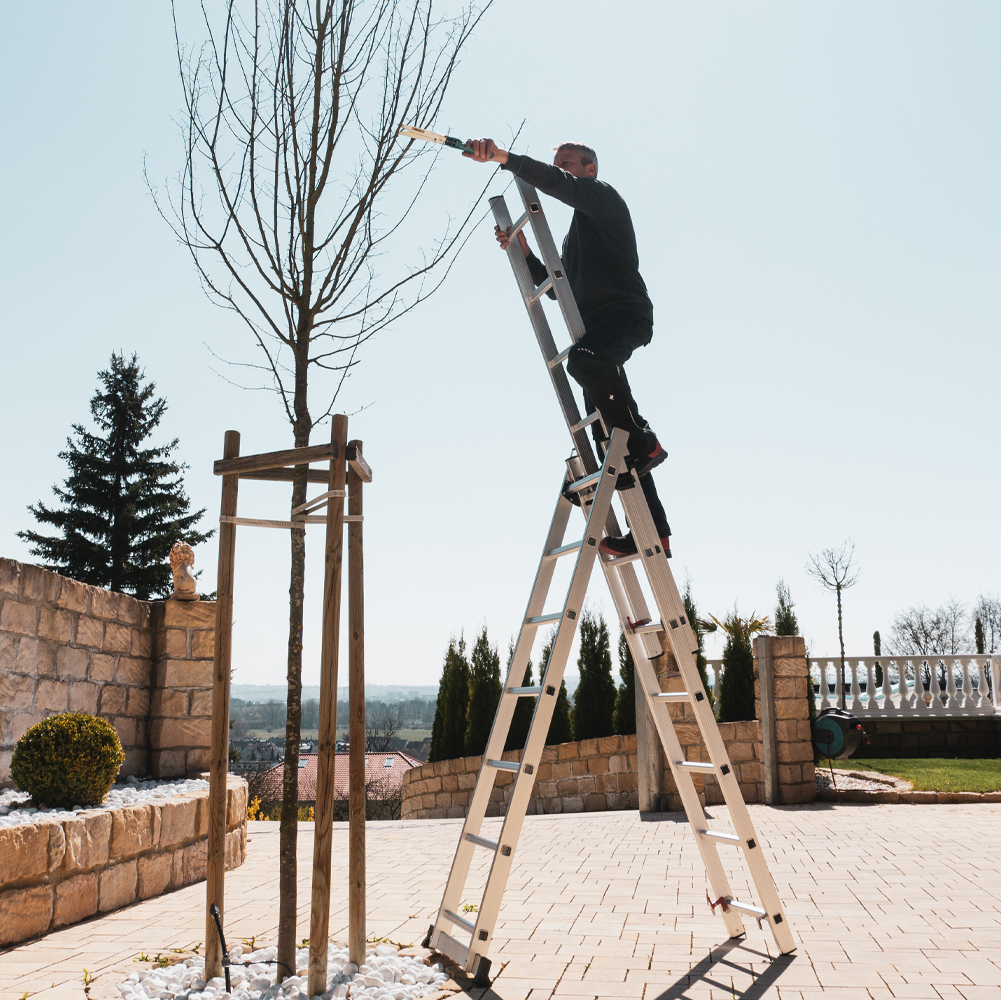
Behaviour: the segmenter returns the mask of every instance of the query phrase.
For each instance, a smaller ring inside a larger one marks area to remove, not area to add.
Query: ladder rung
[[[486,848],[490,850],[496,851],[498,847],[497,843],[478,836],[476,835],[467,833],[465,839],[470,842],[478,846]]]
[[[520,697],[537,696],[541,695],[542,691],[542,686],[521,686],[517,687],[509,687],[506,693]]]
[[[599,481],[602,474],[600,470],[581,479],[567,485],[564,492],[577,492]]]
[[[704,771],[715,771],[715,765],[711,763],[692,761],[677,761],[676,766],[687,770]]]
[[[529,219],[529,213],[525,212],[512,226],[509,230],[508,233],[509,238],[513,238],[519,232],[524,228]]]
[[[609,558],[603,558],[603,561],[606,566],[617,566],[623,564],[630,563],[639,559],[639,552],[631,554]]]
[[[445,910],[443,915],[454,924],[458,925],[466,929],[471,934],[475,929],[475,924],[449,910]]]
[[[590,425],[600,419],[600,414],[596,411],[594,411],[570,427],[571,434],[574,434]]]
[[[663,627],[662,622],[658,620],[649,624],[636,626],[631,629],[632,633],[637,635],[641,634],[665,631]]]
[[[528,298],[528,301],[533,302],[538,300],[543,295],[552,288],[553,283],[551,278],[548,278],[539,286],[535,290]]]
[[[688,701],[690,697],[688,692],[684,691],[673,691],[671,692],[659,692],[652,695],[652,699],[666,701]]]
[[[563,350],[552,359],[547,362],[550,369],[552,369],[556,367],[566,360],[570,350],[573,345]]]
[[[468,947],[462,944],[446,933],[441,932],[438,939],[437,950],[451,958],[457,965],[464,966],[468,953]]]
[[[561,620],[563,616],[562,612],[552,614],[534,617],[526,619],[526,624],[531,625],[536,625]]]
[[[554,559],[579,550],[583,544],[583,539],[552,549],[545,554],[545,559]]]
[[[701,835],[712,839],[724,842],[736,844],[740,844],[740,838],[736,835],[714,830],[704,830],[700,831]]]
[[[767,916],[767,910],[753,904],[745,903],[734,899],[730,899],[726,901],[728,906],[739,911],[745,912],[753,915],[762,917]]]
[[[521,767],[520,762],[487,759],[486,765],[498,769],[514,771],[519,771]]]

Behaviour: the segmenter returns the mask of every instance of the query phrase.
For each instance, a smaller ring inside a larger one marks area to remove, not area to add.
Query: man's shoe
[[[638,477],[641,478],[665,461],[669,455],[657,440],[653,449],[647,454],[635,459],[629,458],[628,463],[632,469],[636,471]]]
[[[631,532],[623,536],[606,536],[599,545],[599,550],[606,555],[614,557],[633,555],[637,553],[637,547]],[[661,545],[667,558],[671,558],[670,536],[660,538]]]

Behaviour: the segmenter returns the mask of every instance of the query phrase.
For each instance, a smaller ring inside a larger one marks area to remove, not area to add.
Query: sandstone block
[[[16,743],[27,730],[45,717],[41,712],[25,710],[20,712],[12,719],[10,731],[12,743]]]
[[[215,630],[213,629],[192,632],[191,638],[190,657],[197,659],[213,659],[215,654]]]
[[[38,823],[0,828],[0,885],[45,874],[49,869],[50,823]]]
[[[172,863],[173,855],[168,852],[140,857],[137,864],[138,876],[138,888],[137,895],[139,899],[148,899],[159,895],[165,891],[170,884],[172,875]]]
[[[184,885],[188,885],[205,878],[207,854],[207,841],[200,841],[183,849],[183,876],[182,880]]]
[[[118,660],[115,676],[116,682],[121,685],[130,686],[148,687],[151,674],[150,660],[131,657],[121,656]]]
[[[188,748],[186,755],[186,761],[184,775],[191,776],[207,770],[210,765],[210,750],[207,748]]]
[[[775,716],[776,720],[787,719],[799,719],[808,718],[808,703],[805,697],[802,699],[779,699],[775,701]]]
[[[793,719],[776,721],[776,738],[778,742],[792,742],[803,741],[810,742],[811,736],[809,718],[797,720]]]
[[[214,628],[216,621],[216,602],[200,601],[196,602],[168,601],[163,604],[164,609],[163,626],[169,628],[173,627],[188,628]]]
[[[588,773],[592,775],[606,774],[609,770],[609,760],[608,756],[599,756],[587,759]]]
[[[572,778],[558,780],[556,783],[558,795],[565,796],[575,794],[577,787],[577,781]]]
[[[791,784],[799,784],[802,780],[802,767],[797,763],[779,763],[778,768],[780,785]]]
[[[102,648],[104,633],[104,621],[81,615],[77,622],[76,631],[76,641],[78,645],[98,650]]]
[[[127,858],[153,847],[154,820],[153,807],[146,805],[138,805],[116,810],[112,813],[113,820],[110,853],[111,859]]]
[[[114,676],[116,659],[113,655],[96,652],[86,654],[90,657],[89,679],[96,682],[109,682]]]
[[[99,899],[98,908],[99,912],[108,912],[133,903],[137,897],[137,863],[133,860],[112,866],[99,873]]]
[[[578,741],[578,756],[583,757],[592,756],[598,754],[598,740],[596,738]]]
[[[36,565],[24,564],[22,568],[22,587],[21,592],[24,597],[35,601],[54,602],[58,596],[61,578],[59,575]]]
[[[592,792],[584,796],[584,811],[604,811],[607,807],[606,795],[596,792]]]
[[[620,751],[623,753],[636,753],[636,746],[637,736],[635,733],[620,737]]]
[[[35,681],[32,677],[10,673],[0,672],[0,705],[9,709],[28,708],[34,703]]]
[[[60,646],[56,651],[56,674],[61,678],[86,678],[92,653],[83,648],[64,646]]]
[[[201,687],[211,687],[212,663],[207,661],[195,661],[171,659],[167,659],[159,662],[156,669],[158,686],[166,688]],[[447,762],[436,762],[444,764]]]
[[[630,808],[630,798],[628,793],[624,792],[609,793],[606,797],[606,808],[610,810],[624,810]]]
[[[619,791],[619,774],[610,772],[596,777],[595,779],[597,792],[607,794]]]
[[[452,800],[451,793],[445,792],[438,792],[435,797],[435,806],[442,808],[449,808],[452,804]],[[501,800],[502,795],[499,789],[495,787],[491,793],[491,799]]]
[[[38,611],[34,605],[19,602],[13,599],[8,598],[3,603],[0,613],[0,629],[21,635],[32,636],[36,635]]]
[[[744,782],[762,782],[764,779],[764,769],[763,764],[759,761],[745,761],[739,766],[740,779]]]
[[[553,780],[560,780],[570,778],[572,773],[572,765],[570,761],[562,761],[551,765],[551,776]]]
[[[43,933],[48,930],[52,919],[53,904],[51,886],[38,886],[33,888],[9,890],[0,894],[0,946],[12,944]]]
[[[132,630],[129,626],[108,622],[105,626],[102,649],[108,652],[131,653]]]
[[[98,890],[99,880],[97,872],[75,876],[64,880],[55,887],[54,902],[53,927],[60,927],[74,924],[96,913],[98,906]]]
[[[577,794],[586,795],[597,791],[596,778],[589,776],[585,776],[577,779]]]
[[[235,829],[230,831],[226,834],[224,847],[225,855],[225,867],[227,871],[232,870],[242,865],[244,859],[242,829]],[[459,815],[462,815],[461,807],[459,807]]]
[[[66,610],[45,608],[41,608],[39,612],[38,629],[39,637],[62,643],[69,643],[73,640],[74,620],[74,615]]]
[[[117,716],[113,718],[113,722],[123,747],[135,747],[138,741],[137,736],[137,725],[135,719],[127,716]]]
[[[610,772],[617,773],[628,770],[628,759],[626,755],[622,754],[617,754],[609,757],[608,762],[608,768]]]
[[[107,684],[101,688],[100,710],[103,715],[125,715],[127,704],[128,689],[119,685]]]
[[[63,712],[67,711],[69,700],[69,683],[62,680],[55,680],[41,679],[38,683],[35,699],[35,707],[44,712]]]
[[[99,685],[87,681],[77,680],[70,683],[69,702],[69,711],[80,712],[93,715],[97,712]]]
[[[93,587],[91,597],[91,614],[96,617],[111,619],[117,618],[120,597],[119,593]]]
[[[812,744],[804,742],[797,742],[795,743],[778,743],[776,748],[778,762],[787,763],[801,762],[813,759],[813,749]]]
[[[12,559],[0,559],[0,593],[17,595],[20,591],[21,568],[21,564]]]
[[[132,625],[142,625],[148,623],[149,613],[149,605],[125,594],[120,594],[117,612],[117,619],[121,622]]]
[[[737,741],[728,743],[726,747],[729,758],[733,762],[745,761],[754,759],[754,750],[753,745],[749,742],[744,742]]]
[[[184,629],[166,629],[163,635],[163,655],[170,658],[183,659],[188,658],[188,644],[187,631]]]
[[[635,770],[620,773],[618,778],[619,788],[621,791],[632,792],[638,788],[638,778]]]
[[[773,658],[772,671],[774,678],[787,677],[807,677],[807,668],[805,658]]]
[[[582,795],[566,795],[562,797],[562,812],[580,812],[584,811],[584,801]]]
[[[157,689],[153,695],[150,709],[153,716],[158,717],[184,718],[188,717],[188,692],[184,690],[179,691],[170,689]]]
[[[64,870],[69,871],[79,870],[83,871],[108,863],[113,812],[85,812],[79,814],[76,818],[62,822],[65,840]]]
[[[558,797],[548,798],[543,801],[544,813],[551,814],[561,813],[563,810],[562,799]]]
[[[91,587],[63,576],[61,580],[60,591],[55,603],[60,607],[80,613],[88,613]]]
[[[580,777],[586,775],[588,772],[588,765],[586,760],[581,759],[571,760],[571,774],[575,777]]]
[[[607,755],[617,753],[620,748],[620,737],[616,735],[598,738],[598,753],[602,755]]]
[[[211,690],[194,690],[190,692],[191,700],[191,706],[188,715],[193,718],[202,717],[209,717],[212,713],[212,706],[213,694]]]
[[[19,673],[37,676],[56,676],[55,662],[56,653],[59,647],[54,643],[48,640],[41,640],[31,637],[24,636],[19,639],[17,653],[14,663],[14,670]]]
[[[149,658],[152,654],[152,635],[150,631],[146,629],[133,629],[131,639],[130,652],[133,657],[144,658]]]
[[[565,761],[579,757],[579,749],[577,743],[558,744],[558,760]]]
[[[126,715],[133,717],[144,717],[149,714],[150,702],[150,695],[148,689],[144,688],[128,688],[128,693]]]
[[[240,827],[246,820],[248,796],[248,786],[244,780],[229,778],[227,790],[227,829],[231,830]]]

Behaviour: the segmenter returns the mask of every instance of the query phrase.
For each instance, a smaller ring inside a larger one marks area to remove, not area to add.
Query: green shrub
[[[95,806],[104,801],[125,758],[119,737],[113,726],[104,719],[81,713],[62,713],[45,719],[28,729],[18,742],[11,764],[11,776],[19,789],[30,793],[35,804],[42,803],[50,807]]]

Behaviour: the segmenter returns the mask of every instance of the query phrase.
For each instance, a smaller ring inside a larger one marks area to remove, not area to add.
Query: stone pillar
[[[638,808],[640,812],[650,812],[659,811],[661,807],[661,800],[664,795],[664,777],[665,769],[661,742],[651,715],[641,683],[637,680],[635,687],[635,700],[637,767]]]
[[[809,716],[808,671],[803,638],[790,636],[776,637],[761,636],[754,640],[755,673],[755,716],[761,720],[766,802],[795,803],[814,801],[816,790]]]
[[[152,605],[153,644],[155,658],[148,725],[150,761],[150,772],[154,777],[167,778],[197,775],[208,767],[209,758],[216,603],[203,601],[195,602],[170,600]]]

